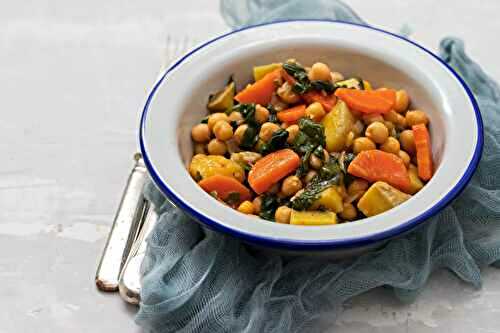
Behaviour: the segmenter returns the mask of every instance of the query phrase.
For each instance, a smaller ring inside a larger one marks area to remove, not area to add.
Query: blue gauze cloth
[[[135,321],[148,332],[318,332],[322,321],[332,322],[339,314],[345,301],[370,289],[385,286],[393,290],[396,297],[405,302],[412,301],[424,286],[430,274],[440,268],[448,269],[461,279],[477,287],[481,286],[480,268],[497,262],[500,258],[500,178],[498,174],[500,170],[500,88],[464,52],[464,43],[455,39],[446,39],[441,42],[440,54],[442,58],[459,72],[477,97],[485,124],[485,142],[484,153],[478,169],[470,183],[459,197],[438,215],[404,236],[390,241],[383,248],[352,259],[337,261],[314,261],[309,258],[287,258],[277,255],[265,255],[246,246],[236,239],[205,229],[168,203],[152,183],[145,187],[145,194],[158,208],[161,215],[158,225],[149,239],[146,258],[143,264],[143,283],[140,310]],[[338,19],[363,23],[348,7],[337,1],[302,1],[222,0],[221,7],[223,16],[233,28],[278,19],[308,17]]]

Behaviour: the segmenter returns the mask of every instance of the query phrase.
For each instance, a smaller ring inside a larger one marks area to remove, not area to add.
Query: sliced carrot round
[[[238,193],[240,202],[251,199],[251,193],[249,189],[232,177],[221,175],[213,175],[202,180],[198,183],[207,193],[216,192],[219,199],[225,200],[233,193]]]
[[[306,106],[303,104],[297,106],[281,111],[277,113],[277,117],[281,122],[285,122],[289,124],[293,124],[297,123],[297,121],[305,115],[305,112]]]
[[[273,94],[276,88],[275,81],[281,77],[281,69],[277,69],[265,75],[263,78],[249,86],[244,89],[235,96],[235,100],[241,103],[253,103],[257,104],[266,105],[270,102]]]
[[[408,173],[403,161],[397,156],[393,154],[378,150],[361,151],[350,164],[348,168],[348,173],[357,177],[362,178],[371,182],[383,181],[406,192],[410,186],[410,181]]]
[[[297,169],[300,164],[300,158],[292,149],[282,149],[265,156],[256,162],[248,174],[248,181],[252,189],[258,194],[260,194],[266,191],[273,185]]]
[[[392,99],[392,93],[384,91],[360,90],[344,88],[340,88],[335,91],[335,95],[346,103],[353,110],[365,113],[386,113],[392,110],[394,103]]]
[[[432,177],[433,173],[433,166],[431,144],[429,132],[425,124],[417,124],[412,127],[416,149],[417,164],[418,172],[419,177],[424,180],[427,181]]]

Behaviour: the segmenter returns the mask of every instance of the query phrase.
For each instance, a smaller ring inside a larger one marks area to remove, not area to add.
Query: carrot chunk
[[[305,112],[306,106],[303,104],[297,106],[286,109],[277,113],[277,117],[281,122],[285,122],[289,124],[293,124],[297,123],[297,121],[305,115]]]
[[[249,86],[244,89],[235,96],[235,100],[241,103],[253,103],[257,104],[266,105],[270,102],[273,94],[276,88],[275,81],[280,78],[281,74],[281,69],[277,69],[265,75],[263,78]]]
[[[425,124],[417,124],[412,127],[416,150],[418,174],[421,179],[428,181],[432,177],[433,173],[433,168],[432,153],[430,137],[429,132]]]
[[[283,149],[267,155],[256,162],[248,174],[248,181],[252,189],[258,194],[260,194],[268,190],[271,186],[297,169],[300,163],[300,158],[292,149]]]
[[[340,88],[335,91],[335,95],[346,103],[353,110],[365,113],[387,113],[393,109],[395,101],[395,94],[390,90],[379,90],[375,91],[371,90],[360,90],[344,88]]]
[[[410,185],[410,181],[408,173],[403,161],[397,156],[393,154],[378,150],[361,151],[350,164],[348,168],[348,173],[372,182],[381,181],[385,182],[405,192],[409,190]]]
[[[232,177],[220,175],[213,175],[202,180],[198,183],[206,192],[211,193],[215,191],[219,199],[226,200],[231,194],[235,193],[239,194],[239,202],[251,199],[251,193],[249,189]]]

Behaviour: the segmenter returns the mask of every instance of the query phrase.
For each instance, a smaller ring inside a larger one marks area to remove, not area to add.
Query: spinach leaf
[[[328,81],[316,80],[310,82],[310,85],[312,89],[319,91],[323,90],[324,91],[328,94],[330,94],[334,92],[337,88],[337,86],[330,82]]]
[[[248,125],[248,127],[245,131],[239,146],[244,149],[251,150],[258,140],[259,129],[257,126],[253,125]]]
[[[311,118],[301,118],[299,121],[299,129],[309,137],[309,141],[316,146],[316,145],[320,145],[325,146],[325,141],[324,128],[322,124],[314,122]]]
[[[262,197],[261,210],[259,216],[265,219],[270,221],[274,221],[275,212],[278,207],[280,206],[280,202],[277,197],[278,196],[272,195],[265,195]]]
[[[204,124],[208,124],[208,122],[209,116],[207,116],[203,118],[200,122],[200,123]]]
[[[268,122],[277,123],[279,124],[279,121],[277,117],[277,111],[273,105],[272,104],[268,104],[267,108],[269,112],[269,115]]]
[[[290,62],[286,62],[288,63],[283,64],[283,69],[296,80],[295,84],[291,87],[293,91],[298,94],[303,94],[310,90],[311,86],[306,70],[303,67],[296,63]]]
[[[260,153],[264,155],[284,148],[287,146],[287,141],[289,133],[285,130],[283,129],[279,129],[272,134],[271,138],[268,143],[263,144],[260,150]]]
[[[320,169],[318,173],[318,179],[322,180],[322,181],[331,179],[337,176],[342,174],[342,171],[338,162],[334,157],[330,158],[328,162],[323,165]]]
[[[288,203],[289,207],[296,210],[307,210],[319,197],[321,193],[328,188],[334,185],[338,185],[340,181],[340,175],[339,175],[327,180],[314,181],[308,184],[305,188],[303,193],[296,197]]]
[[[252,125],[258,126],[258,124],[255,119],[255,108],[256,108],[255,104],[251,103],[252,104],[239,104],[233,107],[231,111],[237,111],[241,113],[244,119],[244,122],[248,124],[249,126]]]

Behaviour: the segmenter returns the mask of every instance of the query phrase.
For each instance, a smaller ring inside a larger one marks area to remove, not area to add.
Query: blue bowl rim
[[[288,19],[248,26],[229,32],[214,38],[200,45],[183,56],[167,69],[154,86],[149,94],[143,109],[140,121],[139,138],[140,148],[147,168],[153,181],[164,194],[176,205],[194,219],[202,223],[210,229],[225,233],[251,243],[273,248],[296,250],[329,250],[360,247],[369,245],[389,239],[411,230],[436,214],[445,207],[462,192],[474,173],[479,163],[484,145],[483,122],[478,104],[472,92],[465,82],[455,70],[433,52],[415,42],[404,37],[382,29],[357,23],[334,20],[318,19]],[[418,216],[390,229],[367,236],[346,238],[341,240],[296,240],[292,239],[264,237],[239,231],[222,225],[199,212],[176,196],[161,179],[155,170],[148,155],[144,140],[145,124],[150,104],[157,90],[167,75],[189,57],[201,49],[221,39],[239,32],[266,26],[294,22],[320,22],[345,24],[376,31],[401,39],[424,51],[446,68],[460,83],[466,92],[474,108],[478,129],[478,138],[472,160],[463,175],[457,183],[441,200]]]

